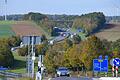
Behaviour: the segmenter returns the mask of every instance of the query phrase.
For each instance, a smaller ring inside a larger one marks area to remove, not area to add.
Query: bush
[[[21,56],[26,56],[28,53],[28,48],[26,47],[21,47],[23,48],[19,48],[18,51],[18,55]]]
[[[0,66],[7,67],[12,67],[12,66],[14,62],[14,57],[12,53],[8,44],[8,41],[5,39],[1,39],[0,42]]]
[[[8,41],[10,46],[13,47],[20,46],[21,41],[20,36],[13,36],[9,38]]]

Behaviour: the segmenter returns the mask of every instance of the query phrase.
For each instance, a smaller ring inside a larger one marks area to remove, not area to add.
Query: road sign
[[[96,72],[108,72],[108,60],[106,59],[102,60],[98,59],[94,59],[93,62],[93,71]]]
[[[36,45],[41,43],[41,36],[23,36],[22,39],[23,44],[28,45],[29,45],[33,42],[31,42],[33,37],[34,39],[34,44],[36,44]]]
[[[98,59],[94,59],[96,60],[93,60],[93,68],[94,72],[99,72],[100,70],[100,61],[99,63]]]
[[[110,65],[113,66],[114,66],[113,61],[115,60],[113,59],[110,60]]]
[[[105,59],[108,59],[108,56],[106,54]]]
[[[9,69],[7,68],[5,68],[0,66],[0,71],[4,71]]]
[[[120,59],[119,58],[115,58],[113,62],[114,65],[116,66],[120,66]]]
[[[103,60],[103,62],[101,62],[101,72],[108,72],[108,60],[104,59],[106,60]]]
[[[99,59],[102,60],[102,55],[101,56],[100,54]]]

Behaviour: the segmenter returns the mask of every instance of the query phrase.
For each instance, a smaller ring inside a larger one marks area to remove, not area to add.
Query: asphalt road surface
[[[57,78],[53,78],[49,80],[97,80],[99,79],[94,79],[87,77],[78,77],[80,78],[72,77],[55,77]]]

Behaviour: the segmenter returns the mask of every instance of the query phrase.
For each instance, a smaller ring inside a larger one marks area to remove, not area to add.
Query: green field
[[[0,38],[4,38],[9,37],[13,35],[15,35],[15,34],[12,30],[11,25],[15,22],[9,21],[0,21]]]
[[[20,73],[26,73],[26,57],[19,56],[18,53],[14,52],[13,51],[13,55],[15,60],[14,62],[14,66],[13,69],[9,70],[9,72]],[[37,60],[36,58],[35,65],[35,72],[37,72]]]
[[[75,28],[71,28],[70,31],[76,33],[80,36],[82,40],[85,40],[86,38],[86,34],[81,32],[77,32]]]
[[[9,24],[7,25],[11,24],[15,24],[17,22],[15,21],[0,21],[0,24]]]

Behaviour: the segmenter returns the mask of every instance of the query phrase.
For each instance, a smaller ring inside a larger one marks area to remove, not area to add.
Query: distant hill
[[[14,15],[7,15],[7,20],[10,20],[19,21],[23,20],[23,16],[25,15],[19,14],[14,14],[16,15],[12,14]],[[4,16],[0,16],[0,20],[4,20]]]
[[[106,21],[107,23],[114,22],[120,22],[120,16],[106,16]]]

